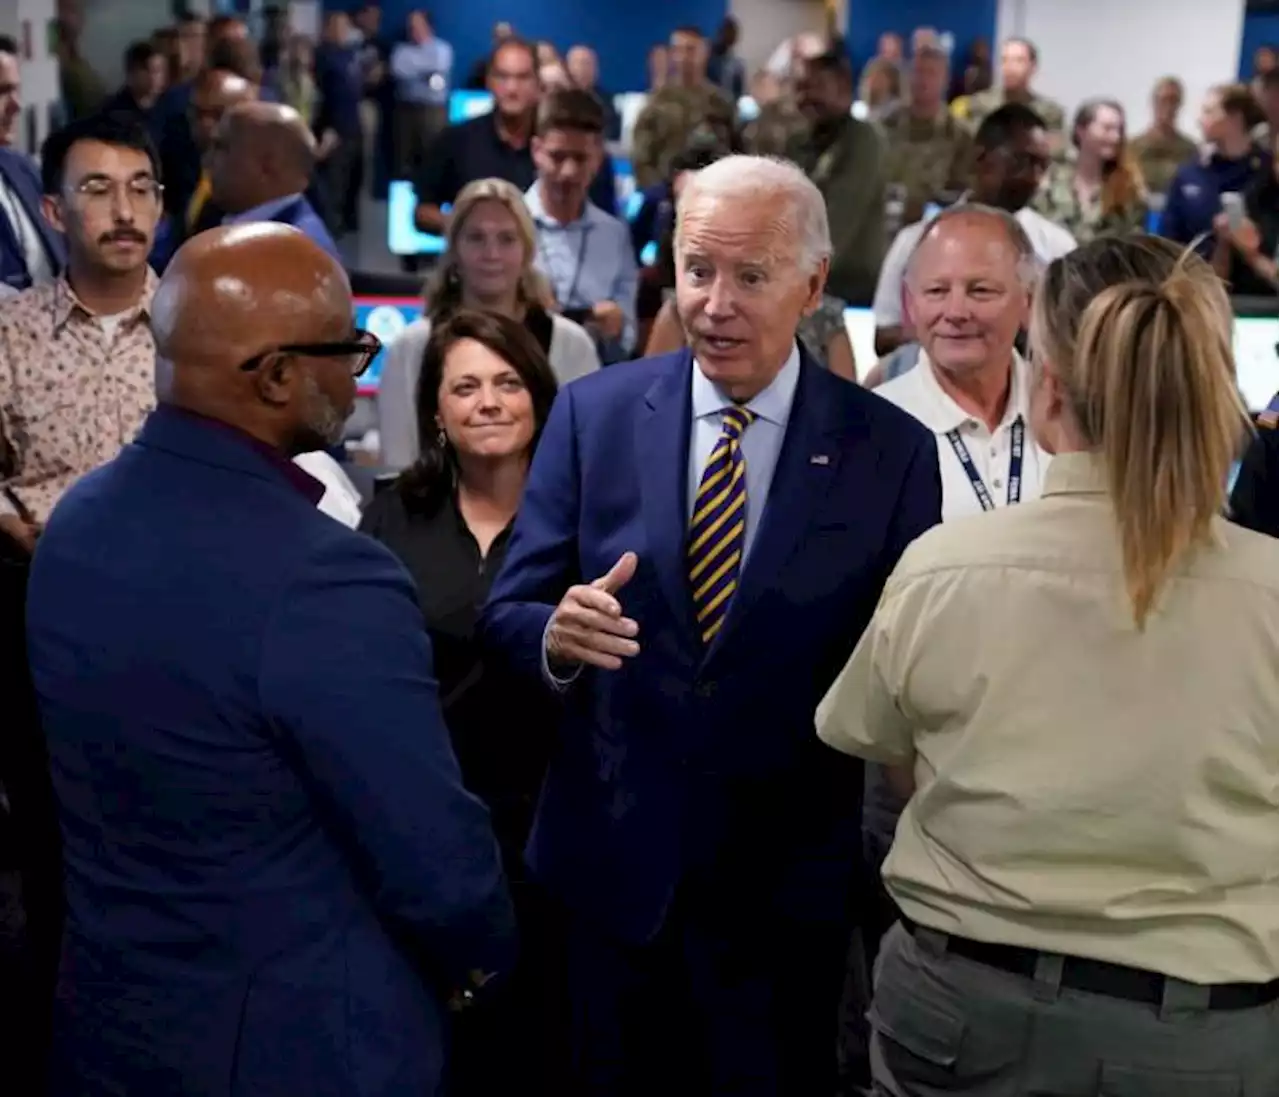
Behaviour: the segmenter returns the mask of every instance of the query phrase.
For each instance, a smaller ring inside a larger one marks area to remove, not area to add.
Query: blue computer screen
[[[368,330],[379,338],[385,347],[389,345],[404,331],[407,326],[423,314],[423,302],[420,298],[398,297],[357,296],[354,300],[356,326]],[[374,395],[378,390],[385,353],[385,349],[371,364],[359,380],[358,387],[360,395]]]

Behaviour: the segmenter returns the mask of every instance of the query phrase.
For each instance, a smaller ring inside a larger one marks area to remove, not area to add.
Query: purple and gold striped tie
[[[697,624],[704,644],[710,644],[722,626],[737,584],[744,552],[747,493],[746,486],[746,462],[740,451],[741,436],[756,417],[754,412],[734,405],[723,412],[722,431],[706,464],[695,501],[689,534],[688,555],[689,574]]]

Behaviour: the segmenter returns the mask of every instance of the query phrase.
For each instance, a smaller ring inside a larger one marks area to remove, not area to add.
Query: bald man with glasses
[[[158,408],[122,456],[69,491],[51,520],[33,564],[28,610],[30,660],[64,842],[67,919],[54,1021],[54,1097],[105,1097],[109,1094],[244,1092],[259,1097],[398,1097],[439,1092],[447,1003],[462,1006],[510,959],[512,913],[487,810],[464,789],[439,706],[430,648],[410,579],[388,550],[317,511],[321,487],[290,459],[333,442],[351,409],[357,376],[380,349],[376,339],[352,328],[352,295],[340,265],[294,227],[265,223],[217,227],[184,244],[155,292],[152,320],[165,369]]]

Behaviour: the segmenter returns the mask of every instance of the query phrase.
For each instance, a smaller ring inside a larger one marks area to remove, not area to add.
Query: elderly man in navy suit
[[[358,374],[378,350],[377,340],[352,329],[350,291],[339,265],[292,226],[260,224],[211,229],[182,247],[155,293],[151,312],[159,352],[173,367],[160,379],[161,404],[119,458],[84,477],[61,498],[34,554],[28,606],[29,653],[62,827],[68,911],[55,1016],[54,1097],[234,1097],[426,1097],[440,1092],[447,997],[462,999],[509,960],[512,915],[486,810],[464,789],[442,718],[428,643],[411,580],[389,551],[315,509],[324,489],[288,458],[332,442],[348,416]]]
[[[838,1003],[857,902],[861,774],[814,739],[813,711],[868,622],[886,578],[909,541],[940,520],[937,448],[917,422],[877,397],[821,369],[796,340],[797,323],[820,302],[832,248],[823,197],[797,167],[777,161],[730,156],[695,175],[680,206],[676,239],[679,308],[691,349],[601,373],[562,389],[541,439],[505,561],[483,618],[489,643],[564,694],[563,735],[549,772],[529,851],[532,871],[568,909],[574,1084],[589,1097],[655,1093],[723,1097],[829,1097],[835,1090]]]

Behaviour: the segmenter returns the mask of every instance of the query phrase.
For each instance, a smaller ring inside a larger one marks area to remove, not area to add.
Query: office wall
[[[170,0],[91,0],[83,6],[84,29],[81,42],[81,54],[112,89],[123,80],[122,61],[124,51],[133,41],[149,37],[153,31],[172,22],[172,5]]]
[[[738,51],[750,73],[763,66],[780,43],[797,34],[807,32],[822,32],[827,25],[826,4],[821,0],[730,0],[729,11],[738,21],[741,33]]]
[[[14,37],[19,47],[22,84],[23,118],[19,128],[17,147],[34,155],[49,132],[52,113],[60,99],[58,64],[56,58],[49,50],[49,26],[55,15],[55,0],[0,0],[0,31]]]
[[[549,40],[563,50],[579,41],[594,46],[601,58],[604,85],[611,91],[638,90],[646,86],[646,53],[655,42],[666,40],[675,25],[692,24],[711,34],[726,14],[726,0],[632,0],[622,3],[609,3],[602,0],[463,0],[448,4],[415,3],[411,0],[383,0],[384,17],[388,30],[400,29],[408,12],[419,6],[432,10],[439,34],[455,47],[457,73],[464,74],[490,47],[492,25],[506,19],[525,37]],[[796,0],[754,0],[759,4],[790,4]]]
[[[952,33],[958,55],[963,56],[972,40],[981,38],[991,42],[996,36],[998,0],[852,0],[848,0],[846,40],[855,63],[859,68],[876,53],[877,40],[882,33],[895,32],[907,39],[916,27],[932,27],[940,33]],[[1076,0],[1051,0],[1069,12]],[[1122,4],[1129,0],[1115,0]]]
[[[1183,127],[1194,131],[1194,114],[1208,87],[1232,79],[1238,69],[1244,13],[1242,0],[1069,0],[999,0],[998,36],[1023,35],[1038,44],[1042,61],[1037,89],[1062,103],[1069,115],[1088,97],[1104,95],[1117,99],[1126,109],[1131,130],[1141,130],[1149,124],[1151,87],[1159,77],[1173,73],[1186,84],[1188,108]]]

